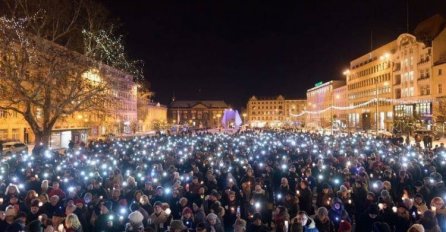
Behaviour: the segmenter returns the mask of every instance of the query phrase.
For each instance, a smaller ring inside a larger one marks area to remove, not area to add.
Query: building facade
[[[168,113],[169,121],[174,124],[183,125],[187,125],[199,128],[216,128],[221,126],[221,119],[223,115],[224,110],[231,107],[223,101],[183,101],[174,101],[169,105]]]
[[[349,104],[353,109],[349,110],[348,118],[351,128],[363,130],[375,129],[399,132],[417,129],[424,129],[431,130],[438,120],[443,121],[441,104],[445,95],[443,89],[446,80],[443,73],[446,56],[446,20],[440,16],[436,15],[418,24],[413,34],[403,33],[396,39],[350,62],[350,69],[346,71],[348,100]]]
[[[353,108],[348,112],[349,124],[349,129],[366,130],[387,129],[392,126],[393,112],[392,103],[380,99],[392,99],[392,58],[391,51],[395,51],[397,45],[396,41],[393,41],[350,62],[350,69],[345,72],[347,83],[347,89],[349,105]]]
[[[132,76],[126,73],[109,66],[102,64],[98,64],[95,68],[85,72],[78,78],[94,79],[100,81],[102,80],[107,81],[107,94],[113,95],[113,103],[109,102],[104,102],[104,112],[94,112],[90,111],[82,112],[78,112],[68,115],[62,115],[54,125],[49,144],[52,147],[67,147],[70,140],[77,142],[86,142],[92,138],[96,138],[104,134],[112,134],[132,133],[132,126],[137,124],[137,88]],[[27,143],[34,143],[35,137],[30,127],[22,115],[6,110],[0,110],[0,140],[18,140]],[[39,41],[52,49],[51,51],[63,51],[63,53],[69,54],[79,60],[86,60],[89,59],[77,53],[68,51],[63,47],[48,41]],[[34,109],[36,112],[36,117],[39,118],[39,109]],[[69,60],[66,65],[71,65]]]
[[[348,128],[349,124],[348,117],[348,111],[344,110],[348,105],[347,91],[347,87],[348,86],[344,85],[333,89],[333,107],[334,105],[333,114],[334,126],[338,128]]]
[[[138,102],[138,132],[142,133],[149,132],[155,130],[161,129],[165,125],[167,125],[167,107],[162,105],[159,103],[153,103],[148,100],[143,102]]]
[[[294,116],[302,112],[306,109],[306,100],[294,99],[286,99],[281,95],[274,98],[258,98],[254,96],[249,99],[247,105],[246,116],[250,126],[255,127],[264,127],[299,126],[303,126],[305,121],[304,118]]]
[[[345,85],[345,81],[341,80],[334,80],[324,83],[320,82],[315,84],[315,87],[307,90],[307,107],[308,113],[302,116],[306,118],[306,124],[307,128],[316,129],[323,128],[327,128],[331,126],[331,122],[335,120],[335,109],[331,109],[331,106],[334,106],[336,98],[336,101],[339,105],[344,104],[341,99],[341,95],[336,95],[335,90],[340,94],[345,94],[345,89],[341,89]],[[340,112],[337,113],[340,115]]]

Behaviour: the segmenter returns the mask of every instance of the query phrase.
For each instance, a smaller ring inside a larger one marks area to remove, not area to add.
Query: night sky
[[[342,78],[342,71],[349,67],[349,61],[369,51],[371,46],[371,31],[373,40],[373,46],[377,47],[393,40],[401,33],[406,32],[406,0],[311,0],[277,1],[207,0],[194,1],[184,0],[173,1],[165,0],[109,0],[105,2],[114,17],[118,18],[123,23],[121,30],[125,35],[129,54],[132,58],[145,60],[145,76],[155,94],[154,100],[168,105],[174,93],[177,100],[223,100],[235,107],[244,107],[250,96],[271,96],[282,94],[287,98],[304,98],[307,89],[312,87],[316,82]],[[409,0],[409,27],[411,32],[418,22],[437,13],[446,14],[446,0]]]

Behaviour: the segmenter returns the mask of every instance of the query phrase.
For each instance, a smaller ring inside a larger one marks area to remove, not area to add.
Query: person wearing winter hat
[[[319,207],[321,208],[318,208],[316,214],[314,218],[314,220],[316,224],[316,228],[321,232],[329,231],[330,232],[335,230],[335,228],[333,222],[331,221],[330,220],[328,216],[328,212],[327,208],[323,207]]]
[[[217,215],[213,213],[209,213],[206,218],[206,227],[208,231],[223,232],[224,230],[222,225],[221,224],[220,220],[219,220]]]
[[[36,220],[37,220],[39,214],[40,206],[39,208],[39,203],[40,203],[38,199],[33,199],[31,202],[29,210],[27,216],[27,221],[30,222]]]
[[[338,228],[341,221],[342,220],[348,221],[350,222],[351,221],[350,217],[348,213],[344,208],[344,205],[341,199],[337,198],[336,198],[334,199],[333,200],[332,206],[330,209],[328,214],[330,219],[333,223],[335,226],[335,228]]]
[[[185,207],[182,212],[182,214],[181,219],[183,223],[187,228],[189,230],[193,230],[195,228],[195,224],[193,215],[193,211],[189,207]]]
[[[352,231],[352,227],[350,223],[347,221],[342,220],[340,224],[339,225],[338,232],[350,232]]]
[[[125,230],[127,232],[139,232],[144,230],[143,222],[144,218],[144,217],[139,211],[135,211],[131,213],[130,213],[128,217],[129,221],[126,225]]]
[[[159,201],[156,201],[154,204],[154,211],[150,216],[148,220],[148,224],[150,224],[154,227],[155,231],[160,231],[164,230],[167,225],[165,225],[169,217],[169,216],[165,211],[163,208],[163,204]]]
[[[170,232],[181,232],[188,228],[185,226],[181,220],[172,220],[169,227],[170,227]]]
[[[425,230],[423,226],[424,225],[418,224],[414,224],[406,231],[409,232],[425,232]]]

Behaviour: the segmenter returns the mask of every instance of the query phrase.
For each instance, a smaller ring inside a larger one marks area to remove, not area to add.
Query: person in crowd
[[[336,232],[336,230],[335,226],[329,217],[327,208],[323,207],[321,207],[317,209],[316,214],[314,217],[314,222],[315,220],[316,227],[319,231],[320,232]]]
[[[82,226],[76,214],[72,213],[70,215],[69,213],[65,219],[66,232],[83,232]]]
[[[297,216],[295,218],[291,219],[291,224],[290,231],[293,232],[303,231],[304,232],[319,232],[313,219],[306,214],[307,213],[303,211],[299,211],[297,214]]]
[[[37,227],[39,222],[45,230],[58,230],[61,223],[65,230],[76,231],[79,227],[84,231],[178,231],[281,231],[287,230],[308,231],[316,230],[329,232],[338,231],[386,231],[387,227],[396,232],[423,229],[427,231],[446,231],[446,209],[443,198],[446,194],[446,188],[443,177],[446,173],[446,149],[444,145],[428,144],[427,148],[402,143],[400,137],[370,136],[363,134],[329,135],[291,130],[249,129],[232,134],[202,131],[186,131],[176,135],[136,136],[132,138],[90,142],[88,146],[79,145],[61,155],[47,151],[31,156],[24,152],[0,161],[0,231]],[[79,223],[73,219],[75,214]],[[417,222],[420,226],[411,226]],[[305,215],[297,212],[304,211]]]

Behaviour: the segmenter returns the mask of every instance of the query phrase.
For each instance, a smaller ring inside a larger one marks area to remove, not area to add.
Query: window
[[[438,94],[442,94],[442,84],[438,84]]]
[[[12,130],[12,139],[15,140],[19,140],[20,138],[19,129],[17,128],[13,129]]]
[[[441,76],[442,74],[442,69],[438,69],[438,75]]]
[[[8,116],[8,111],[4,110],[0,110],[0,118],[5,118],[5,120]]]
[[[0,132],[0,139],[2,140],[6,140],[8,137],[8,130],[6,129],[1,129]]]

